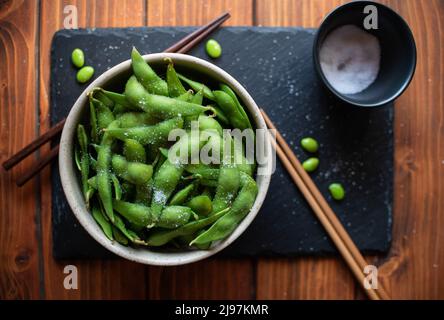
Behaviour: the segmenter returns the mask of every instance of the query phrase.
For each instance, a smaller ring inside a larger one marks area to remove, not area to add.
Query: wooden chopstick
[[[275,147],[279,157],[290,174],[293,180],[299,188],[328,233],[348,264],[360,284],[363,285],[363,280],[365,276],[363,273],[364,267],[369,264],[365,260],[352,240],[312,180],[306,172],[290,148],[263,109],[261,110],[268,127],[275,130],[276,138],[278,143]],[[389,299],[388,295],[379,283],[377,291],[370,289],[365,290],[371,299],[375,298],[375,294],[380,299]]]
[[[40,146],[49,141],[58,134],[60,133],[63,128],[66,119],[63,119],[55,125],[42,135],[40,136],[29,144],[3,163],[4,170],[9,170],[20,162],[30,154],[40,147]]]
[[[226,12],[180,40],[175,44],[163,51],[164,52],[174,52],[185,53],[188,51],[221,25],[225,21],[230,17],[230,13]],[[49,141],[59,133],[62,131],[66,119],[63,119],[44,134],[37,138],[3,163],[3,166],[7,171],[16,165],[42,145]],[[43,157],[33,164],[27,173],[19,178],[16,182],[18,186],[22,186],[48,164],[56,158],[59,149],[58,146],[50,150],[49,154]]]
[[[42,158],[31,167],[29,171],[25,172],[25,174],[19,177],[16,181],[17,186],[21,187],[22,186],[39,172],[48,164],[54,160],[57,156],[59,151],[59,144],[51,149],[49,153],[45,154]]]
[[[167,53],[172,52],[183,53],[187,52],[204,38],[221,25],[225,21],[230,18],[230,13],[226,12],[221,15],[207,24],[194,31],[194,32],[185,37],[175,44],[168,48],[163,51]]]

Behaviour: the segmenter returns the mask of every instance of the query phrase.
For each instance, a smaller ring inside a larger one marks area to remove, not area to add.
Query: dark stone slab
[[[319,187],[360,249],[366,252],[387,252],[391,241],[392,196],[393,190],[393,105],[371,110],[358,109],[339,103],[324,90],[314,73],[311,54],[314,31],[309,29],[287,28],[234,27],[220,29],[213,37],[224,46],[221,59],[213,60],[207,57],[202,46],[193,50],[190,54],[210,60],[230,73],[244,85],[258,104],[265,109],[301,160],[309,156],[299,146],[300,139],[308,135],[316,137],[321,144],[319,156],[321,161],[319,169],[312,176]],[[193,30],[193,28],[129,28],[125,29],[61,30],[54,36],[51,55],[51,120],[53,124],[65,116],[85,86],[77,84],[75,80],[75,70],[69,60],[71,51],[78,46],[85,51],[87,64],[95,67],[97,76],[112,66],[129,58],[131,47],[136,46],[142,53],[159,52]],[[257,218],[246,232],[233,244],[222,252],[219,256],[282,256],[330,254],[336,251],[300,193],[278,161],[267,198]],[[113,256],[86,234],[70,211],[61,187],[57,164],[52,167],[53,198],[53,253],[56,258],[100,258]],[[335,202],[329,197],[327,186],[334,181],[342,182],[348,192],[344,202]]]

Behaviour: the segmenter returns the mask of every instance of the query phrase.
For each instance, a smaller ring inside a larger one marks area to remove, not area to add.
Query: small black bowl
[[[392,101],[402,94],[409,84],[414,74],[416,66],[416,45],[411,31],[404,19],[393,10],[381,4],[370,1],[356,1],[348,3],[337,8],[333,11],[325,18],[317,32],[315,37],[313,51],[313,57],[316,70],[323,82],[330,91],[341,100],[353,105],[363,107],[375,107],[384,105]],[[343,94],[334,89],[323,74],[319,59],[319,51],[324,40],[330,32],[339,27],[348,24],[355,25],[372,34],[378,38],[380,43],[381,51],[380,69],[377,77],[373,83],[367,88],[361,92],[354,94]],[[364,7],[368,5],[372,5],[376,6],[378,14],[378,29],[365,30],[363,26],[364,18],[368,15],[364,13]]]

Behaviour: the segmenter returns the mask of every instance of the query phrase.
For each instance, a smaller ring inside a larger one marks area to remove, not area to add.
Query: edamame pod
[[[172,118],[151,126],[144,126],[128,128],[107,128],[105,131],[111,136],[123,141],[127,139],[132,139],[137,141],[143,145],[152,144],[152,145],[162,143],[168,141],[168,136],[171,130],[178,128],[182,128],[183,124],[183,118]]]
[[[178,78],[183,81],[187,84],[196,92],[203,90],[203,96],[208,99],[214,101],[215,101],[215,97],[211,89],[204,84],[194,81],[178,73],[177,74]]]
[[[119,155],[112,155],[112,168],[115,174],[125,180],[131,183],[138,185],[145,184],[151,179],[153,172],[153,166],[142,163],[136,162],[129,162],[123,157]]]
[[[206,231],[200,235],[190,243],[190,245],[194,244],[201,245],[214,241],[221,240],[230,235],[242,220],[250,211],[255,201],[258,191],[256,183],[251,177],[245,174],[242,174],[241,182],[242,186],[240,191],[228,213],[218,220]]]
[[[187,223],[190,219],[190,218],[194,213],[191,208],[182,206],[168,206],[163,209],[156,226],[161,228],[172,229],[177,228]]]
[[[169,62],[167,69],[166,76],[168,88],[168,92],[170,97],[177,97],[187,92],[187,91],[183,86],[175,71],[174,66],[172,60],[168,58]]]
[[[163,119],[181,116],[183,117],[202,114],[205,111],[213,109],[210,107],[206,107],[199,105],[164,96],[152,94],[148,93],[142,85],[137,80],[133,75],[127,82],[125,90],[125,95],[130,103],[144,111],[156,117]]]
[[[168,95],[168,87],[166,82],[158,76],[155,72],[143,58],[134,46],[131,54],[132,64],[132,68],[136,77],[147,91],[151,93],[166,96]]]

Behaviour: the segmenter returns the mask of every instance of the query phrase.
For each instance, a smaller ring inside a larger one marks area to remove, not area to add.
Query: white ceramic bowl
[[[75,167],[73,150],[76,128],[87,112],[88,99],[86,94],[95,87],[101,87],[108,88],[119,83],[123,86],[131,72],[131,61],[127,60],[106,71],[87,87],[74,104],[68,116],[61,136],[59,156],[59,169],[63,188],[70,207],[80,223],[93,238],[110,251],[126,259],[144,264],[168,266],[185,264],[197,261],[211,256],[228,246],[244,232],[256,216],[265,198],[270,182],[270,175],[261,175],[256,178],[259,191],[255,202],[250,212],[229,237],[216,243],[208,250],[200,250],[194,249],[179,251],[162,251],[158,249],[154,251],[144,247],[136,248],[123,246],[116,242],[110,241],[103,233],[87,209],[82,195],[78,173]],[[154,67],[167,64],[164,60],[167,56],[172,59],[177,67],[186,68],[220,82],[228,84],[236,93],[251,114],[257,129],[266,129],[266,125],[258,107],[252,98],[242,86],[228,73],[216,66],[204,60],[189,55],[169,53],[158,53],[143,56],[145,60]],[[271,155],[271,145],[267,139],[266,147]],[[264,166],[271,168],[271,161]]]

